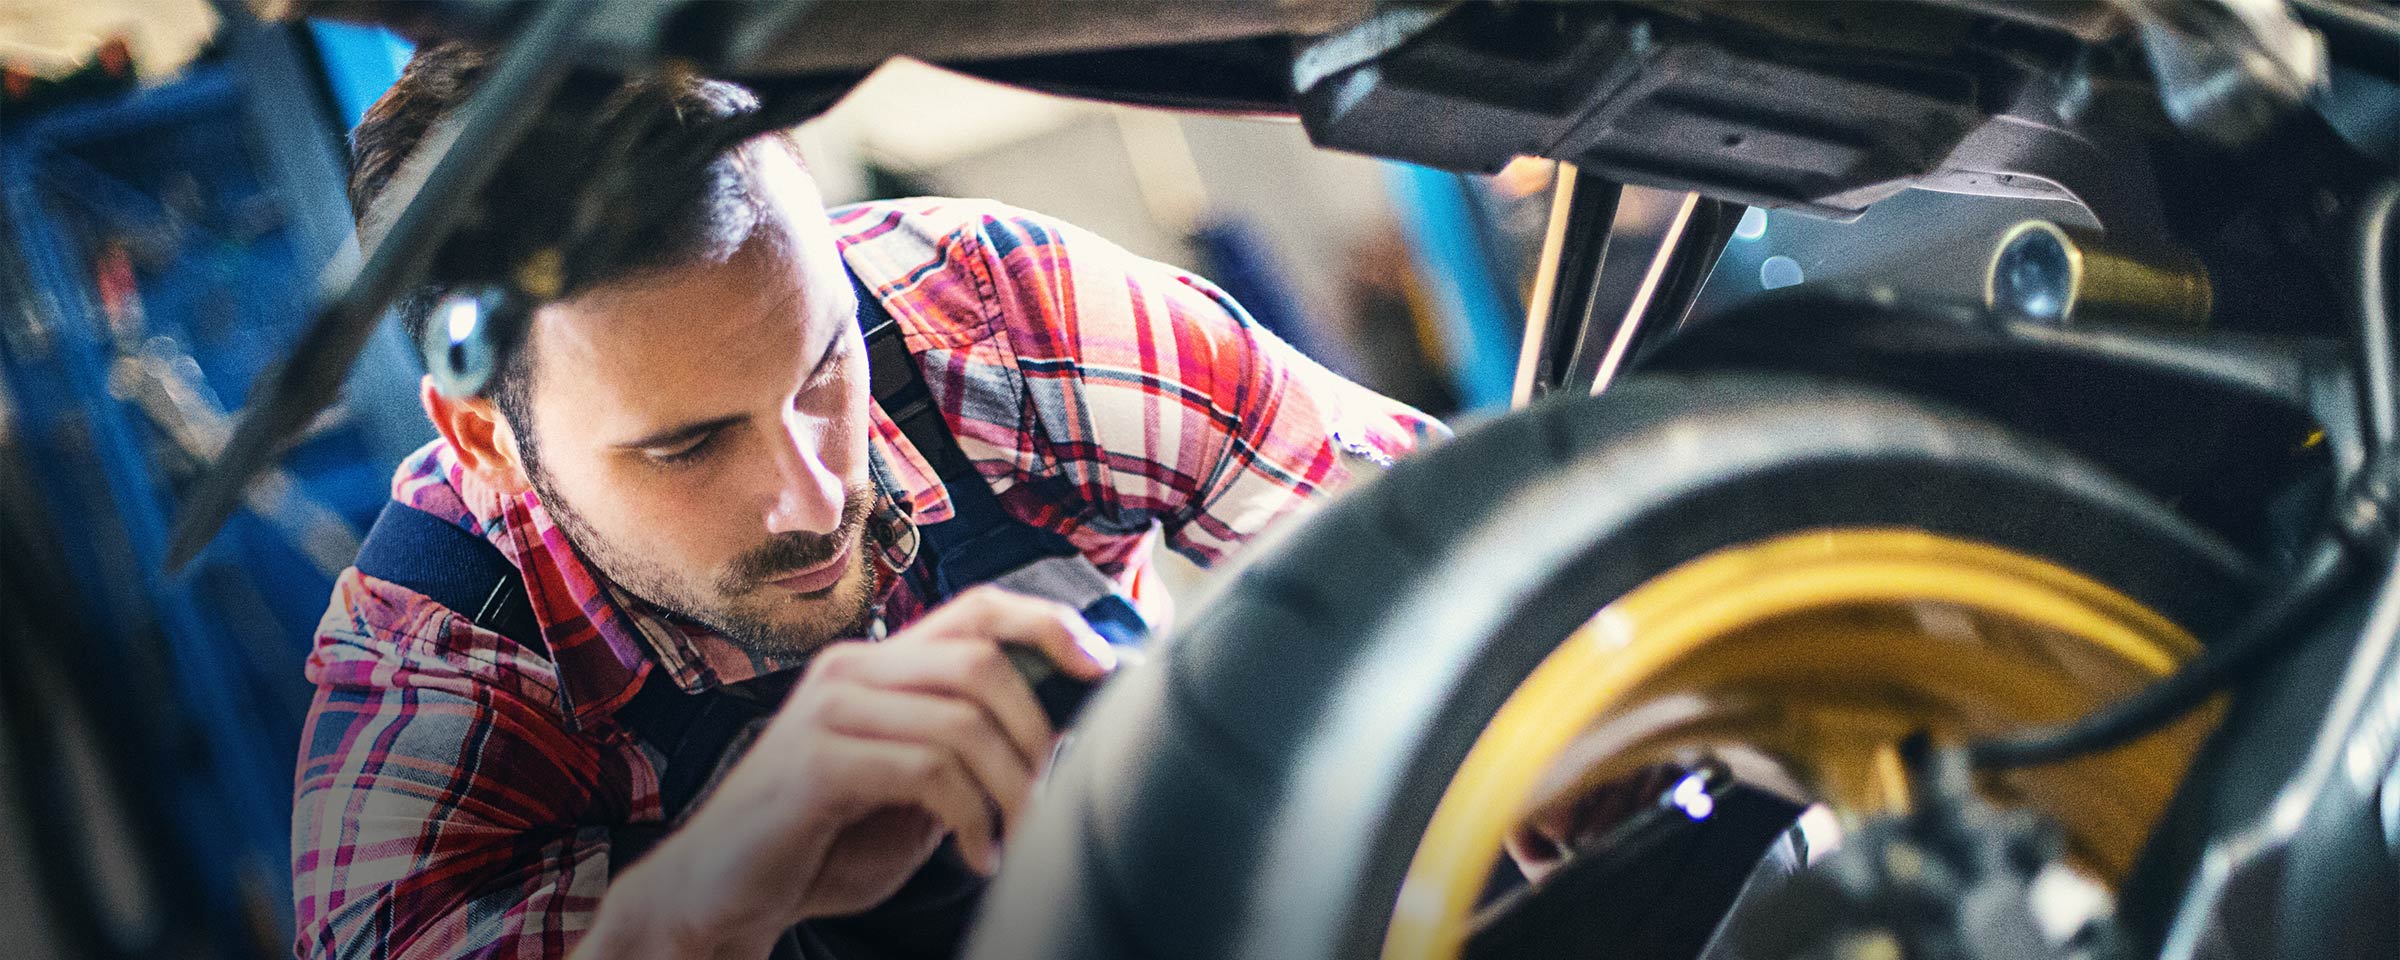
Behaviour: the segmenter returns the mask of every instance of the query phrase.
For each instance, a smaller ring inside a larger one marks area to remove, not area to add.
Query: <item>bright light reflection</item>
[[[1670,799],[1694,821],[1707,819],[1713,812],[1714,800],[1707,792],[1705,780],[1701,774],[1695,773],[1686,776],[1671,790]]]
[[[453,300],[449,305],[446,318],[446,329],[452,343],[461,343],[471,336],[477,324],[479,311],[477,303],[471,299],[462,297]]]
[[[1768,224],[1768,213],[1764,208],[1752,207],[1745,211],[1738,222],[1734,232],[1736,238],[1744,240],[1754,240],[1764,235]]]
[[[1770,290],[1797,285],[1805,281],[1804,273],[1797,261],[1788,256],[1778,255],[1767,258],[1760,266],[1760,281],[1763,289]]]

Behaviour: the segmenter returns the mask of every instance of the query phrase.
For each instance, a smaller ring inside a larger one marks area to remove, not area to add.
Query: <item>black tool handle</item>
[[[1003,651],[1020,675],[1024,677],[1054,729],[1063,730],[1071,726],[1100,683],[1080,680],[1062,671],[1038,650],[1012,645],[1003,647]]]

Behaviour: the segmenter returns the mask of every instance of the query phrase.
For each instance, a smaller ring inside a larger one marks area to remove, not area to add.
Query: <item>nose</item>
[[[774,443],[776,488],[765,521],[770,533],[798,532],[820,534],[833,533],[841,523],[847,492],[843,476],[827,463],[828,432],[822,419],[795,413],[784,417],[782,442]]]

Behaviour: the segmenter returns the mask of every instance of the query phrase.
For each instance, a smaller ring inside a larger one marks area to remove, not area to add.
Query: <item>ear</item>
[[[420,381],[420,399],[425,412],[441,436],[449,443],[463,467],[485,484],[505,495],[518,495],[531,487],[514,434],[494,402],[482,397],[457,398],[440,392],[428,375]]]

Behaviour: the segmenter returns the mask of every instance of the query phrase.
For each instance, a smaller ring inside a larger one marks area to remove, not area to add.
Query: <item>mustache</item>
[[[873,503],[872,487],[861,485],[847,490],[841,522],[834,531],[824,534],[793,532],[780,534],[734,560],[728,578],[745,587],[825,564],[841,553],[844,547],[862,534]]]

